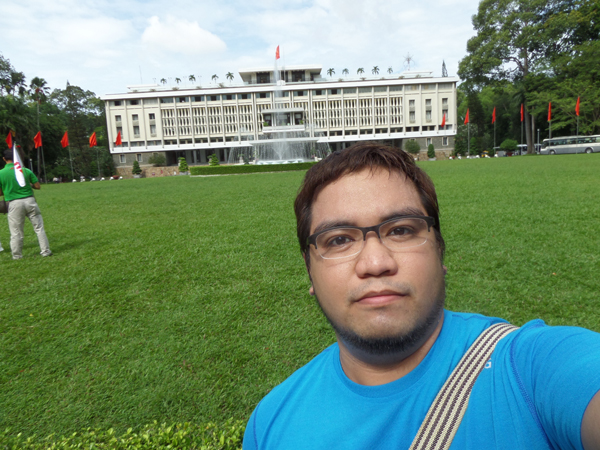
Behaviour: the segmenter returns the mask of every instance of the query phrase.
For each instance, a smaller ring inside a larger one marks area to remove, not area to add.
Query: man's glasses
[[[388,220],[371,227],[363,227],[345,226],[335,227],[320,231],[308,237],[307,242],[313,245],[320,256],[325,259],[334,259],[347,258],[358,255],[364,247],[367,233],[372,231],[376,233],[383,245],[393,252],[399,252],[406,249],[423,245],[428,239],[431,227],[435,225],[435,218],[428,216],[407,215]]]

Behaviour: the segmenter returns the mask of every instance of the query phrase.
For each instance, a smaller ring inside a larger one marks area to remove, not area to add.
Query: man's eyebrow
[[[425,216],[427,215],[424,211],[418,208],[411,207],[407,207],[400,210],[395,211],[385,216],[381,219],[380,223],[393,219],[405,216],[413,216],[411,215]],[[356,224],[350,221],[346,220],[339,220],[337,221],[334,220],[322,222],[316,227],[312,234],[318,233],[318,232],[332,228],[348,226],[349,227],[357,226]]]

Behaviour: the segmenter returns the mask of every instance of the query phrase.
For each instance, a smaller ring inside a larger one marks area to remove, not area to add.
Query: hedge
[[[140,432],[134,433],[131,428],[121,435],[117,435],[112,428],[107,430],[89,429],[81,433],[74,433],[69,436],[57,438],[53,435],[43,438],[32,437],[24,438],[21,433],[15,434],[9,429],[0,432],[0,449],[22,449],[27,450],[60,449],[66,450],[87,448],[88,449],[144,450],[165,449],[232,450],[242,450],[242,445],[245,423],[241,421],[234,421],[230,419],[221,427],[213,423],[205,425],[196,425],[188,423],[170,425],[154,423],[143,427]]]
[[[287,171],[306,170],[316,163],[314,162],[302,162],[304,163],[282,164],[249,165],[208,166],[194,166],[190,167],[190,175],[209,175],[232,174],[266,172],[280,172]]]

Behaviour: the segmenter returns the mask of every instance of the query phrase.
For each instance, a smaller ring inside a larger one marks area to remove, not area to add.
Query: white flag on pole
[[[17,181],[21,187],[24,187],[26,183],[25,180],[22,168],[22,163],[20,159],[19,154],[16,147],[16,144],[13,144],[13,161],[14,165],[15,175]]]

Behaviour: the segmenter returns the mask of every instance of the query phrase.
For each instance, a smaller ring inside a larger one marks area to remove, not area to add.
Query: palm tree
[[[349,74],[349,70],[346,68],[344,68],[342,72],[343,75],[347,76]]]
[[[334,73],[335,75],[335,70],[333,68],[329,68],[327,71],[327,73],[331,78]]]
[[[379,74],[379,68],[378,66],[374,66],[372,70],[372,74],[375,75]]]
[[[234,74],[232,72],[228,72],[226,75],[226,78],[230,80],[230,85],[231,83],[234,78]]]
[[[33,98],[34,95],[36,100],[39,104],[42,99],[45,99],[49,92],[49,88],[45,79],[38,77],[34,77],[30,83],[30,94]]]
[[[164,78],[163,77],[160,81],[164,86],[167,82],[168,81]]]
[[[393,69],[390,65],[390,68],[389,66],[387,70],[388,74],[392,75],[391,74],[393,73]]]
[[[188,78],[191,83],[195,82],[196,81],[196,77],[193,75],[189,75],[189,77]]]
[[[357,71],[357,75],[362,75],[364,72],[364,68],[358,68]]]
[[[217,82],[216,81],[219,77],[217,76],[219,75],[213,74],[211,78],[213,81],[213,82]]]
[[[177,78],[176,76],[175,81],[178,85],[181,81],[182,80],[178,77]]]

